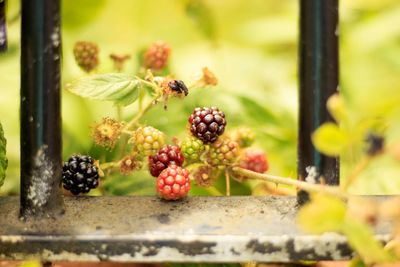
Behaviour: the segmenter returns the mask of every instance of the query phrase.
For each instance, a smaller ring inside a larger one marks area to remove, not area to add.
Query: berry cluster
[[[252,145],[255,138],[254,133],[246,128],[240,128],[230,133],[224,134],[227,123],[225,113],[216,107],[196,107],[188,119],[188,135],[184,141],[175,140],[173,145],[166,144],[165,134],[151,126],[140,124],[140,119],[145,112],[157,103],[163,103],[166,110],[168,100],[173,97],[183,98],[188,95],[189,90],[218,85],[218,78],[206,66],[202,70],[202,75],[189,86],[169,73],[168,65],[171,49],[167,43],[159,41],[152,44],[144,51],[140,69],[134,78],[138,86],[144,86],[150,90],[143,90],[143,95],[133,96],[138,98],[140,112],[127,123],[106,117],[92,126],[92,137],[96,145],[109,149],[117,147],[119,153],[112,153],[121,157],[114,161],[100,164],[89,156],[74,155],[64,163],[62,178],[64,188],[70,191],[75,195],[88,192],[99,185],[99,176],[107,175],[117,170],[120,174],[127,175],[140,170],[146,161],[150,174],[156,178],[156,189],[161,198],[168,200],[177,200],[186,196],[190,188],[189,168],[192,172],[192,177],[198,186],[206,187],[211,186],[219,175],[221,170],[225,170],[228,179],[233,166],[238,166],[256,172],[264,172],[268,170],[268,160],[263,152],[249,149],[241,150]],[[73,52],[76,62],[80,68],[87,72],[93,71],[99,65],[99,49],[96,44],[89,42],[77,42],[74,47]],[[121,73],[124,69],[124,64],[131,56],[127,54],[113,53],[109,55],[114,64],[115,70]],[[379,138],[368,138],[370,155],[378,153],[383,145]],[[147,92],[154,98],[146,106],[142,106]],[[128,95],[113,93],[111,97],[119,100]],[[130,138],[124,138],[124,134],[128,134]]]
[[[63,186],[66,190],[69,190],[72,194],[77,195],[81,193],[88,193],[92,189],[96,188],[99,183],[98,179],[99,179],[98,169],[94,164],[94,160],[90,156],[82,155],[74,155],[69,158],[65,163],[64,161],[62,178]]]

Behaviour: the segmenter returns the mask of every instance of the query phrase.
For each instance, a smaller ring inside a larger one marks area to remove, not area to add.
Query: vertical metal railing
[[[6,21],[6,0],[0,0],[0,52],[6,51],[7,49],[7,40]]]
[[[326,108],[326,102],[329,97],[338,91],[339,79],[338,44],[338,0],[300,0],[300,29],[299,52],[299,83],[300,87],[299,98],[300,103],[299,118],[298,159],[298,173],[299,179],[304,180],[307,175],[306,168],[309,166],[315,166],[320,176],[324,177],[326,183],[332,185],[339,185],[339,159],[325,156],[316,150],[311,141],[311,135],[313,131],[326,121],[333,121]],[[305,201],[308,197],[305,192],[299,192],[299,202]]]
[[[60,187],[61,183],[61,138],[60,65],[61,40],[60,31],[60,0],[22,0],[21,49],[21,112],[20,116],[21,134],[21,206],[20,213],[22,217],[27,218],[31,216],[39,217],[55,216],[63,211],[63,201]]]

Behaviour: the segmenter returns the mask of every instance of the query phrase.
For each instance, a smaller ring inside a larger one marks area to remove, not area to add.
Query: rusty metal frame
[[[274,262],[290,262],[304,260],[341,260],[351,258],[353,254],[345,237],[332,233],[319,236],[306,235],[297,228],[295,220],[299,204],[307,199],[307,195],[301,192],[298,197],[191,197],[179,202],[167,202],[154,197],[67,197],[63,199],[60,189],[61,138],[60,111],[60,69],[61,47],[60,24],[60,0],[22,0],[21,75],[21,197],[0,197],[0,259],[17,259],[37,258],[43,261],[92,261],[183,262],[236,262],[251,261]],[[323,122],[331,120],[323,103],[338,88],[338,45],[337,40],[338,0],[300,0],[300,14],[299,77],[300,83],[299,152],[299,179],[305,178],[305,167],[312,165],[332,184],[339,184],[338,159],[327,158],[317,152],[310,142],[310,133]],[[380,225],[375,229],[378,238],[384,242],[388,240],[389,225]],[[4,2],[0,2],[0,25],[4,23]]]

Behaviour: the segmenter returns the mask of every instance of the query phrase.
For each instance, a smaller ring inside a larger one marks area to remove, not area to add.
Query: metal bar
[[[63,212],[63,201],[60,187],[61,183],[61,135],[60,90],[60,53],[61,49],[60,28],[60,0],[22,0],[21,51],[21,155],[21,201],[20,216],[26,219],[31,216],[38,217],[53,217]]]
[[[248,261],[271,262],[290,262],[304,260],[341,260],[353,258],[353,252],[344,236],[332,232],[321,235],[309,235],[301,231],[296,225],[298,206],[296,197],[253,196],[209,197],[190,197],[178,202],[163,201],[156,197],[141,197],[137,196],[119,197],[65,197],[66,212],[61,219],[55,220],[48,218],[21,222],[18,218],[18,199],[14,197],[0,198],[0,259],[19,259],[33,258],[45,261],[101,261],[172,262],[243,262]],[[393,229],[388,221],[381,221],[374,229],[377,239],[387,242]]]
[[[6,0],[0,0],[0,52],[3,52],[7,50],[7,39],[6,20]]]
[[[326,156],[318,152],[313,145],[311,141],[311,135],[315,129],[319,127],[322,123],[333,120],[326,108],[326,101],[330,96],[338,91],[339,82],[338,45],[338,0],[300,0],[300,32],[299,55],[299,84],[300,88],[299,97],[299,121],[298,144],[298,176],[300,180],[304,180],[307,175],[306,168],[309,166],[315,166],[319,174],[324,177],[326,183],[332,185],[339,185],[339,159]],[[305,201],[308,197],[305,192],[299,192],[299,202]]]

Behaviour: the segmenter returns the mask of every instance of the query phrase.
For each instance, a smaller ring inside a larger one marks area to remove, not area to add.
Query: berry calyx
[[[145,51],[144,55],[144,59],[143,64],[145,68],[156,70],[160,70],[164,68],[168,65],[168,61],[170,54],[171,50],[170,46],[166,43],[162,41],[158,41],[154,43]]]
[[[97,187],[99,183],[98,178],[99,180],[98,168],[94,164],[94,160],[90,156],[82,155],[73,155],[65,162],[63,166],[62,179],[63,187],[67,190],[69,190],[72,194],[77,195],[81,193],[88,193],[92,189]]]
[[[79,67],[86,72],[89,72],[93,70],[98,66],[99,62],[98,53],[99,55],[99,50],[98,45],[92,42],[83,41],[79,41],[74,45],[73,52],[76,61]]]
[[[92,136],[94,140],[97,145],[109,148],[113,148],[115,145],[117,141],[120,136],[123,126],[123,123],[121,123],[113,119],[109,118],[103,118],[101,122],[94,125],[92,129]]]
[[[210,148],[207,154],[207,160],[209,164],[213,166],[226,165],[230,165],[234,163],[237,159],[239,155],[239,147],[238,143],[228,138],[224,138],[218,140],[214,143],[210,145]]]
[[[184,157],[186,161],[191,162],[196,162],[200,161],[201,156],[204,152],[206,148],[202,141],[198,139],[194,138],[188,138],[182,142],[181,145],[182,152]]]
[[[165,146],[159,150],[157,154],[152,156],[149,156],[148,161],[149,159],[149,168],[151,175],[155,177],[159,176],[160,173],[169,166],[172,165],[182,166],[184,159],[184,157],[179,147],[174,145],[167,145]]]
[[[129,155],[127,156],[126,156],[121,160],[119,165],[120,171],[122,174],[126,175],[134,171],[140,170],[142,166],[142,162],[137,159],[136,155]]]
[[[267,157],[264,151],[256,149],[246,149],[243,153],[240,160],[239,166],[245,169],[259,173],[263,173],[267,171],[269,168]]]
[[[212,173],[213,169],[212,168],[210,165],[203,165],[196,169],[197,170],[193,173],[193,177],[195,181],[197,186],[204,187],[209,187],[213,185],[215,181],[215,175],[213,178]]]
[[[141,127],[137,129],[134,133],[132,137],[129,141],[129,143],[133,143],[136,147],[137,150],[141,153],[148,156],[156,154],[159,149],[164,145],[164,138],[165,140],[164,134],[160,131],[150,126],[145,126],[147,127]]]
[[[172,165],[167,168],[161,172],[157,179],[156,183],[156,187],[157,191],[161,198],[168,200],[177,200],[186,197],[190,189],[190,184],[189,173],[187,170],[180,167],[176,165]]]
[[[210,107],[212,108],[204,107],[203,108],[197,107],[194,111],[190,116],[188,120],[190,125],[190,130],[193,135],[197,138],[203,141],[203,143],[212,143],[216,141],[220,135],[224,134],[225,127],[227,123],[225,118],[225,114],[216,107]]]

